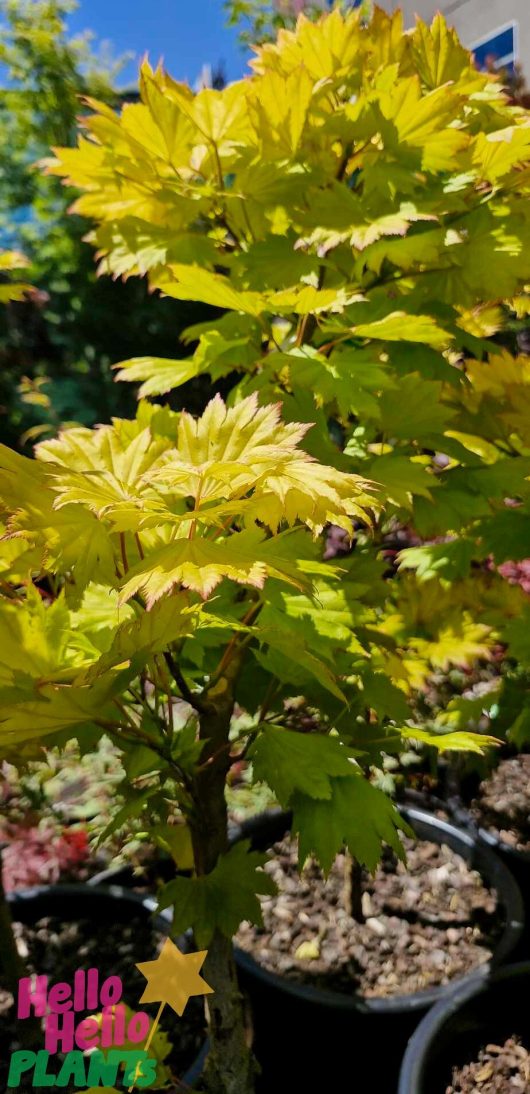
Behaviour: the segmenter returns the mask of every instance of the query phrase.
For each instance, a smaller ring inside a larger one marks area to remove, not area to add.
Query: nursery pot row
[[[452,771],[450,779],[442,766],[439,790],[442,800],[438,804],[447,811],[456,825],[469,833],[482,845],[493,851],[509,870],[519,886],[525,907],[530,903],[530,851],[521,850],[502,839],[498,833],[483,826],[473,814],[470,807],[472,802],[479,793],[481,777],[477,772],[470,773],[461,778]],[[527,921],[515,954],[518,960],[526,960],[530,958],[530,921]],[[503,758],[510,758],[509,752]]]
[[[253,1015],[256,1054],[263,1070],[258,1086],[260,1094],[276,1089],[318,1091],[356,1067],[356,1058],[361,1052],[371,1071],[370,1087],[380,1094],[396,1094],[399,1069],[408,1040],[422,1018],[433,1006],[444,1004],[454,991],[463,992],[486,980],[490,971],[507,962],[517,946],[523,926],[523,902],[517,885],[504,863],[480,840],[471,833],[413,807],[401,810],[420,839],[447,845],[479,873],[487,885],[496,890],[504,924],[489,964],[455,982],[408,995],[376,999],[313,987],[284,978],[261,967],[251,955],[236,947],[235,953],[241,986],[250,999]],[[97,876],[89,886],[55,886],[12,895],[14,918],[30,923],[45,915],[57,915],[64,919],[91,918],[95,924],[125,922],[133,915],[152,916],[156,901],[116,886],[99,886]],[[290,830],[291,815],[275,811],[246,821],[232,835],[232,839],[249,839],[253,848],[267,850]],[[199,1075],[206,1049],[182,1078],[190,1086]],[[167,934],[171,917],[165,912],[154,920],[157,928]],[[425,1088],[410,1087],[410,1094],[417,1094]],[[179,945],[188,945],[186,938]]]
[[[395,1094],[400,1063],[408,1040],[422,1017],[431,1007],[447,997],[455,983],[407,995],[397,995],[387,998],[371,998],[313,987],[287,979],[264,968],[248,953],[236,947],[235,953],[241,986],[251,1000],[254,1023],[255,1051],[263,1069],[259,1090],[265,1092],[275,1088],[316,1090],[327,1088],[331,1076],[347,1073],[354,1063],[356,1052],[372,1049],[373,1085],[380,1094]],[[509,871],[493,852],[471,833],[418,809],[402,807],[402,811],[420,839],[448,845],[481,875],[486,884],[496,890],[503,915],[503,929],[488,967],[495,967],[507,961],[518,944],[523,926],[523,907],[519,890]],[[248,839],[254,849],[267,850],[290,830],[291,814],[272,811],[243,823],[232,835],[232,839]],[[466,984],[475,974],[469,974],[460,982]]]
[[[247,953],[236,948],[236,957],[242,985],[251,998],[255,1020],[256,1052],[265,1065],[263,1090],[270,1090],[281,1078],[286,1088],[311,1090],[328,1089],[331,1080],[356,1068],[356,1058],[361,1052],[371,1071],[370,1088],[381,1094],[395,1094],[400,1065],[407,1042],[423,1015],[451,993],[455,982],[408,995],[396,995],[386,998],[370,998],[307,986],[281,977],[263,968]],[[523,927],[524,909],[518,886],[502,861],[470,833],[419,809],[402,807],[401,811],[419,838],[447,845],[461,856],[471,868],[477,870],[487,885],[496,890],[503,915],[504,926],[491,959],[482,972],[506,962],[517,947]],[[264,850],[283,838],[290,827],[292,817],[285,813],[271,813],[250,820],[241,826],[239,837],[249,839],[255,849]],[[475,978],[476,973],[470,973],[459,982],[464,985]]]
[[[469,832],[483,845],[491,849],[510,871],[518,883],[525,905],[530,901],[530,851],[520,850],[503,841],[500,836],[477,823],[466,805],[473,795],[469,787],[465,797],[451,798],[447,804],[452,817],[456,824]],[[526,947],[525,957],[530,956],[530,939],[529,930],[530,924],[526,924],[524,943]],[[479,786],[476,780],[475,789]]]
[[[476,838],[478,843],[491,850],[510,872],[518,884],[522,897],[525,909],[530,905],[530,852],[519,850],[504,842],[494,833],[476,824],[473,817],[463,808],[459,807],[453,810],[453,816],[455,821],[470,832]],[[514,951],[514,957],[522,961],[530,958],[530,920],[526,918],[524,927],[519,942]]]

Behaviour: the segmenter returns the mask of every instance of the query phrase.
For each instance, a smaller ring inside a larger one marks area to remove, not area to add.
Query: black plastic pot
[[[492,850],[504,863],[517,881],[526,907],[530,904],[530,851],[520,851],[504,842],[492,832],[477,825],[472,815],[463,810],[459,810],[454,813],[455,820],[462,825],[466,824],[468,828],[478,839],[483,844]],[[530,922],[527,924],[517,952],[522,956],[530,958]]]
[[[122,886],[128,890],[138,886],[149,888],[150,883],[148,873],[150,867],[154,868],[158,879],[164,883],[168,882],[174,879],[176,871],[175,863],[171,857],[163,852],[158,852],[152,863],[146,861],[145,866],[146,872],[144,876],[136,872],[134,866],[126,863],[120,866],[110,866],[100,871],[87,880],[88,886],[113,885]],[[230,821],[228,828],[228,834],[231,842],[239,832],[239,827]],[[178,871],[184,876],[189,876],[190,871]]]
[[[458,794],[448,798],[447,809],[457,825],[467,830],[482,844],[489,848],[500,858],[510,871],[518,884],[526,907],[530,906],[530,851],[520,851],[504,842],[493,832],[479,825],[469,810],[468,806],[476,795],[480,784],[480,776],[468,776],[460,785]],[[530,958],[530,920],[526,925],[515,954],[517,958],[525,959]]]
[[[99,887],[80,884],[61,884],[31,888],[8,893],[7,898],[13,920],[32,925],[42,917],[53,916],[64,920],[89,919],[93,921],[95,931],[103,923],[127,922],[133,917],[140,917],[151,921],[157,930],[168,935],[171,927],[171,914],[166,911],[156,914],[157,902],[153,898],[128,891],[117,886]],[[181,1082],[189,1087],[199,1079],[207,1052],[207,1043],[182,1077]],[[184,952],[191,947],[188,936],[182,936],[175,941]]]
[[[332,1079],[354,1066],[356,1052],[362,1051],[374,1067],[369,1086],[380,1094],[395,1094],[401,1059],[406,1043],[420,1019],[432,1006],[448,996],[455,984],[437,987],[410,995],[379,999],[345,994],[296,983],[264,969],[247,953],[237,948],[236,957],[241,983],[251,998],[254,1013],[257,1057],[265,1063],[264,1091],[281,1075],[284,1085],[314,1091],[328,1088]],[[496,889],[504,914],[505,925],[487,969],[506,961],[515,949],[523,930],[524,910],[518,886],[506,867],[490,849],[454,825],[415,808],[403,808],[402,812],[420,838],[447,844],[480,873],[486,883]],[[239,837],[250,839],[253,848],[263,850],[282,838],[291,826],[290,814],[275,812],[255,818],[241,825]],[[471,973],[461,979],[466,986],[477,974]]]
[[[112,866],[100,871],[87,880],[89,887],[115,885],[131,891],[136,886],[150,888],[150,882],[147,874],[137,873],[131,864],[124,864],[120,866]],[[163,882],[167,882],[175,878],[175,864],[169,856],[160,856],[156,861],[156,875]]]
[[[503,1044],[507,1038],[515,1034],[529,1043],[530,1033],[530,1012],[528,1006],[530,991],[530,962],[505,967],[461,983],[441,1002],[427,1014],[417,1028],[407,1047],[400,1075],[398,1094],[444,1094],[451,1080],[453,1068],[477,1059],[479,1051],[489,1043]]]

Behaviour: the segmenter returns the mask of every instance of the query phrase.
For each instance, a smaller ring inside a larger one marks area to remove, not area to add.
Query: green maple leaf
[[[413,461],[397,452],[393,452],[376,457],[367,464],[367,476],[383,486],[385,494],[391,502],[398,506],[411,510],[413,506],[413,496],[420,496],[432,500],[431,490],[439,485],[436,478],[427,471],[424,460]]]
[[[482,541],[482,556],[492,553],[498,564],[508,560],[521,560],[529,557],[530,545],[530,514],[516,509],[507,509],[483,520],[478,523],[476,530]]]
[[[465,729],[470,725],[477,725],[485,714],[492,718],[493,709],[497,707],[502,689],[502,680],[493,681],[493,685],[485,695],[469,697],[458,696],[450,701],[445,709],[437,715],[436,724],[441,726],[445,732],[447,729],[459,731]]]
[[[37,591],[30,586],[27,600],[23,603],[0,599],[0,640],[3,649],[0,682],[13,682],[16,673],[37,679],[51,679],[62,673],[70,665],[70,670],[81,663],[79,657],[73,656],[68,652],[69,626],[69,614],[63,595],[47,608]]]
[[[264,306],[264,296],[257,292],[242,291],[235,288],[227,277],[204,269],[171,263],[163,272],[159,272],[150,279],[153,286],[162,290],[164,294],[182,300],[199,300],[206,304],[222,308],[227,308],[253,316],[259,315]]]
[[[177,639],[191,635],[199,623],[197,606],[189,606],[185,595],[177,595],[157,602],[150,612],[143,611],[138,618],[129,620],[119,626],[114,636],[110,647],[89,671],[86,678],[92,680],[105,673],[111,668],[127,661],[133,661],[137,667],[146,661],[154,654],[167,650],[168,646]]]
[[[530,667],[530,607],[524,606],[519,618],[509,620],[503,628],[502,635],[503,641],[507,642],[509,655],[521,664]]]
[[[243,919],[261,926],[263,920],[258,894],[274,895],[276,888],[274,882],[261,868],[266,860],[266,855],[248,850],[249,844],[246,840],[235,844],[226,854],[221,856],[213,871],[205,876],[190,878],[178,877],[165,886],[161,892],[159,905],[161,909],[173,905],[173,929],[177,934],[192,927],[198,947],[207,947],[217,929],[229,939],[233,936]]]
[[[120,681],[104,678],[91,686],[77,686],[58,684],[44,684],[28,690],[25,697],[20,696],[15,704],[4,703],[0,723],[0,746],[6,747],[18,742],[22,742],[49,735],[67,729],[77,733],[101,720],[117,721],[115,709],[111,700]]]
[[[483,756],[487,750],[500,743],[495,737],[480,733],[474,733],[467,731],[446,731],[442,730],[434,733],[410,727],[406,727],[399,731],[403,737],[412,739],[435,748],[440,752],[449,751],[464,751],[473,752]]]
[[[135,274],[143,275],[155,268],[170,262],[192,264],[200,260],[203,265],[214,265],[216,257],[216,249],[212,240],[197,233],[185,232],[180,234],[172,233],[169,237],[166,225],[148,224],[140,218],[130,216],[104,223],[94,232],[92,238],[99,251],[105,255],[100,264],[100,272],[107,272],[119,276]]]
[[[125,603],[139,591],[146,597],[148,607],[152,607],[163,595],[170,593],[178,585],[197,592],[206,599],[224,578],[259,589],[263,588],[268,575],[304,588],[308,583],[294,565],[270,554],[261,559],[257,550],[252,552],[243,534],[240,547],[238,535],[232,535],[229,540],[217,542],[201,538],[176,540],[172,543],[155,551],[128,571],[121,593],[121,602]]]
[[[264,615],[255,629],[260,643],[268,647],[266,652],[254,651],[255,659],[274,676],[283,681],[302,686],[312,679],[316,680],[321,687],[330,692],[341,701],[345,702],[345,697],[337,682],[332,666],[321,658],[323,653],[331,658],[331,650],[322,649],[323,642],[314,644],[322,655],[318,656],[311,649],[311,637],[304,639],[304,627],[300,621],[297,626],[293,621],[269,610]]]
[[[361,672],[363,688],[361,698],[364,706],[376,711],[380,718],[389,717],[394,720],[408,717],[410,713],[406,697],[403,692],[386,676],[382,673],[376,672],[368,665],[366,672]]]
[[[427,438],[434,434],[439,434],[444,432],[455,415],[455,411],[441,402],[442,384],[436,381],[427,380],[415,373],[401,378],[397,391],[383,391],[380,400],[380,425],[386,436],[409,439],[411,432],[411,421],[414,422],[413,431],[416,438]],[[406,416],[404,412],[405,405],[407,409]]]
[[[530,493],[530,458],[518,457],[516,461],[512,458],[502,458],[491,464],[472,467],[454,469],[451,473],[451,485],[458,489],[490,499],[510,497],[528,497]]]
[[[467,527],[472,521],[490,512],[488,502],[478,495],[469,493],[464,489],[453,488],[452,481],[453,470],[448,477],[445,477],[433,500],[425,500],[420,497],[414,498],[414,522],[419,534],[425,538],[459,532]]]
[[[138,398],[161,395],[185,383],[198,374],[200,370],[197,360],[193,357],[180,360],[150,357],[140,357],[120,362],[116,376],[117,381],[142,382],[138,392]]]
[[[398,558],[400,569],[414,569],[420,582],[434,578],[444,579],[451,582],[467,576],[473,559],[476,553],[476,548],[472,539],[460,538],[441,544],[427,545],[423,547],[407,548],[399,553]]]
[[[408,826],[392,803],[383,792],[371,785],[360,773],[355,777],[339,777],[331,779],[331,799],[316,800],[297,793],[292,798],[293,818],[293,830],[299,834],[299,860],[301,865],[309,855],[315,855],[324,871],[328,872],[336,856],[345,844],[358,861],[373,871],[380,859],[383,842],[388,843],[401,858],[405,856],[398,834],[399,830],[409,832]]]
[[[311,391],[320,405],[332,405],[336,402],[341,414],[346,418],[350,413],[366,416],[377,420],[379,416],[378,397],[381,390],[396,386],[384,364],[374,359],[374,351],[347,349],[336,351],[327,358],[310,347],[288,354],[272,354],[267,362],[271,369],[288,371],[290,381],[295,388]]]
[[[378,339],[382,341],[401,341],[420,342],[439,349],[447,348],[451,340],[451,334],[439,327],[437,323],[431,316],[423,315],[411,315],[401,311],[395,311],[381,319],[372,322],[355,325],[351,328],[355,336]]]
[[[357,262],[357,268],[360,273],[366,268],[379,275],[385,261],[388,260],[400,270],[414,270],[420,263],[423,268],[431,266],[438,268],[443,259],[444,235],[443,229],[429,229],[409,234],[404,238],[386,238],[374,243],[363,252]],[[439,345],[443,345],[443,341],[440,337]],[[412,340],[427,340],[413,338]]]
[[[527,746],[530,741],[530,705],[525,705],[509,729],[508,734],[510,741],[517,749],[522,750]]]
[[[331,776],[354,776],[349,750],[345,748],[337,737],[295,732],[271,725],[261,731],[249,754],[253,764],[254,778],[267,783],[283,806],[287,807],[296,791],[315,799],[330,799],[332,795]]]

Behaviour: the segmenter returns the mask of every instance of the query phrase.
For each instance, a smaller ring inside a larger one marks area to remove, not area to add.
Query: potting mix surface
[[[261,898],[264,928],[243,924],[237,935],[237,943],[267,969],[289,978],[323,988],[375,997],[406,995],[446,983],[489,960],[503,925],[495,892],[488,889],[477,872],[447,846],[406,838],[407,866],[399,862],[388,850],[374,877],[364,874],[362,899],[363,923],[353,919],[345,905],[345,856],[338,856],[326,880],[316,863],[310,860],[298,876],[296,840],[289,838],[276,845],[274,854],[264,868],[278,884],[278,896]]]
[[[530,1052],[516,1037],[511,1037],[501,1046],[489,1043],[480,1053],[477,1060],[454,1072],[451,1086],[447,1087],[446,1094],[512,1094],[530,1094]]]
[[[141,918],[131,918],[125,923],[97,923],[79,920],[67,922],[47,916],[31,926],[14,923],[18,947],[29,973],[49,976],[49,986],[62,981],[71,984],[78,968],[101,970],[101,978],[118,976],[123,984],[123,1001],[133,1012],[146,1011],[153,1019],[158,1008],[156,1004],[139,1004],[147,982],[136,967],[136,962],[155,959],[166,937]],[[162,1031],[167,1033],[171,1044],[171,1050],[164,1063],[176,1079],[185,1072],[197,1055],[205,1036],[203,1000],[191,999],[182,1018],[177,1018],[169,1006],[163,1012],[160,1024]],[[15,1051],[29,1046],[21,1044],[22,1022],[16,1018],[14,998],[2,985],[0,979],[0,1091],[6,1090],[10,1056]],[[32,1075],[30,1071],[17,1088],[20,1094],[47,1094],[50,1088],[32,1085]],[[58,1072],[65,1054],[58,1053],[49,1072]],[[64,1094],[78,1094],[79,1085],[60,1087]],[[76,1025],[83,1018],[95,1013],[89,1010],[76,1014]],[[44,1033],[34,1050],[44,1048]],[[168,1091],[184,1088],[170,1085]],[[129,1047],[144,1048],[143,1044]],[[156,1051],[151,1050],[150,1055],[155,1057]],[[160,1064],[157,1074],[163,1072]]]
[[[490,777],[482,782],[478,794],[471,807],[474,817],[480,825],[496,834],[502,842],[519,851],[530,852],[530,754],[520,754],[512,758],[501,761]]]

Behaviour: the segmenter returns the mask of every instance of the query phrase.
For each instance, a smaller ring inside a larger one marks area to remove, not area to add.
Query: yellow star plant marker
[[[159,1023],[165,1004],[170,1005],[180,1018],[183,1014],[190,997],[213,993],[213,990],[199,974],[207,954],[206,950],[184,955],[171,939],[167,939],[157,959],[151,961],[139,963],[136,966],[148,982],[140,1001],[142,1003],[161,1002],[145,1045],[145,1052],[148,1051]],[[129,1091],[133,1091],[138,1073],[138,1069]]]

